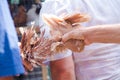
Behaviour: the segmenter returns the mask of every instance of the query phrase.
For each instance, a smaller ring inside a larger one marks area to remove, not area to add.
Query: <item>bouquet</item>
[[[75,39],[71,39],[63,43],[62,41],[61,43],[62,36],[66,33],[74,29],[80,28],[81,26],[80,24],[83,22],[85,22],[89,20],[89,16],[88,15],[76,13],[76,14],[69,15],[62,17],[58,17],[54,15],[43,15],[43,19],[46,24],[50,27],[51,38],[46,38],[44,37],[45,31],[44,29],[44,31],[40,31],[39,34],[37,34],[34,27],[32,27],[28,29],[24,32],[22,36],[20,50],[21,48],[21,53],[23,60],[23,64],[29,68],[29,69],[32,67],[27,65],[29,64],[33,66],[40,65],[41,65],[43,61],[44,61],[50,56],[54,55],[67,49],[69,49],[75,52],[79,52],[83,50],[84,48],[84,39],[79,40]]]

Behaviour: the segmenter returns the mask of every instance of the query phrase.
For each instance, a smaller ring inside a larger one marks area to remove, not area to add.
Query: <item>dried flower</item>
[[[80,26],[81,28],[80,23],[87,22],[89,20],[89,16],[84,14],[76,13],[74,14],[65,16],[61,18],[54,15],[43,15],[43,19],[45,23],[49,26],[51,30],[51,34],[53,39],[56,40],[56,43],[54,43],[52,51],[59,52],[66,50],[67,48],[70,49],[75,52],[79,52],[83,50],[84,48],[84,39],[79,40],[75,39],[71,39],[65,42],[66,43],[59,42],[62,40],[60,40],[62,36],[63,35],[68,32],[74,29],[80,28]]]
[[[33,27],[29,28],[26,30],[25,31],[22,36],[20,50],[21,48],[21,54],[24,62],[23,62],[26,66],[26,64],[30,64],[35,66],[37,65],[41,65],[43,61],[47,59],[50,56],[63,51],[67,49],[70,49],[75,52],[79,52],[83,50],[84,48],[84,42],[83,38],[82,40],[71,39],[65,42],[66,43],[61,42],[61,39],[62,35],[63,35],[68,32],[74,29],[76,29],[80,27],[80,23],[88,21],[89,17],[87,15],[83,14],[80,14],[76,13],[78,14],[68,15],[62,18],[56,16],[50,15],[44,15],[43,18],[46,24],[50,26],[51,32],[50,30],[52,37],[50,38],[46,38],[44,37],[45,31],[45,30],[41,32],[38,33],[40,33],[39,35],[35,32],[35,28]],[[32,68],[29,66],[27,66],[27,68]]]
[[[47,57],[51,55],[52,55],[51,49],[51,45],[53,41],[49,39],[45,38],[44,37],[45,30],[41,32],[39,33],[41,33],[39,37],[35,32],[35,28],[30,28],[26,29],[26,30],[23,34],[22,36],[20,50],[21,48],[21,53],[23,60],[25,60],[29,62],[31,63],[29,64],[36,65],[41,65],[44,60],[46,60]]]

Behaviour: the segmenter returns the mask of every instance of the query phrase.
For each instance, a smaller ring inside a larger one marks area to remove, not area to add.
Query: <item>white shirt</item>
[[[76,67],[76,72],[77,80],[120,80],[120,44],[109,44],[95,43],[88,46],[86,46],[84,51],[80,53],[76,54],[74,54],[75,61]],[[79,12],[88,14],[92,17],[91,18],[90,22],[82,24],[84,25],[82,26],[89,26],[105,24],[111,24],[120,23],[120,0],[73,0],[75,1],[70,0],[72,1],[70,2],[73,6],[71,8],[71,12],[74,11],[79,11]]]
[[[95,43],[88,46],[86,46],[84,51],[80,53],[76,54],[74,54],[75,63],[76,67],[76,72],[77,80],[120,80],[120,45],[118,44],[109,44]],[[109,24],[120,23],[120,0],[47,0],[46,3],[48,2],[49,3],[45,6],[42,7],[44,7],[48,10],[47,13],[51,13],[57,15],[59,14],[60,15],[58,12],[61,10],[63,11],[61,14],[73,13],[77,12],[89,14],[91,16],[91,20],[89,22],[82,24],[82,25],[86,27],[89,26],[104,24]]]
[[[62,14],[67,13],[69,12],[66,10],[66,6],[65,8],[63,2],[59,1],[61,0],[46,0],[43,4],[41,10],[39,18],[39,24],[40,26],[43,25],[41,28],[41,30],[44,30],[45,28],[45,37],[50,37],[51,36],[49,30],[50,32],[50,29],[44,22],[42,18],[42,15],[47,14],[53,14],[59,16]],[[52,60],[56,60],[61,59],[65,57],[69,56],[73,53],[69,50],[65,50],[67,51],[64,51],[60,53],[56,53],[56,55],[49,57],[45,62]]]

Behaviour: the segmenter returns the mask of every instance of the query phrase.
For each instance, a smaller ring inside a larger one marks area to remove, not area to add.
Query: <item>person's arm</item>
[[[61,59],[53,61],[50,62],[50,68],[52,80],[76,80],[75,78],[75,74],[74,70],[75,72],[74,67],[74,63],[72,57],[73,56],[71,56]]]
[[[99,42],[102,43],[120,43],[120,30],[119,32],[120,28],[120,24],[114,24],[112,25],[100,25],[93,27],[89,27],[91,28],[86,29],[86,33],[84,33],[86,39],[91,43]]]
[[[120,28],[120,24],[113,24],[111,25],[99,25],[86,28],[84,27],[74,30],[66,34],[62,37],[62,39],[64,42],[72,38],[73,39],[84,39],[87,44],[99,42],[97,43],[120,43],[120,30],[119,32]]]

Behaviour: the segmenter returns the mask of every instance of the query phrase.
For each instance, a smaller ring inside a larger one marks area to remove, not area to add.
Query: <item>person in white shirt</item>
[[[85,48],[82,52],[73,54],[74,60],[74,62],[73,64],[72,54],[70,59],[70,55],[65,58],[60,57],[59,60],[56,60],[56,59],[49,65],[51,66],[52,80],[115,80],[120,80],[120,62],[119,64],[120,58],[120,45],[118,44],[110,43],[106,44],[102,43],[94,43],[92,44],[85,47]],[[118,0],[102,0],[104,1],[98,0],[58,0],[47,0],[43,6],[43,13],[50,14],[50,13],[58,16],[64,14],[74,13],[76,12],[89,14],[91,16],[91,20],[89,22],[85,23],[82,24],[82,26],[86,27],[98,25],[103,25],[118,24],[120,21],[120,12],[119,7],[120,1]],[[48,33],[49,31],[48,27],[47,26],[46,29],[48,29]],[[74,68],[75,68],[75,73],[73,72]],[[75,62],[75,67],[74,67],[73,68],[74,64]],[[75,75],[76,75],[76,79],[75,79]]]
[[[69,80],[75,80],[74,64],[72,58],[71,54],[73,53],[69,50],[67,50],[63,52],[55,55],[51,57],[48,58],[45,62],[51,61],[50,62],[50,67],[51,75],[53,75],[55,76],[51,76],[52,78],[52,80],[57,80],[55,77],[56,76],[58,79],[59,79],[60,76],[60,79],[62,80],[66,80],[70,78],[72,78]],[[46,25],[43,20],[42,17],[42,15],[47,14],[53,14],[59,16],[64,15],[64,14],[69,12],[70,11],[66,10],[67,6],[64,6],[64,3],[62,3],[66,1],[60,0],[45,0],[45,2],[43,2],[41,10],[39,17],[39,24],[40,26],[43,25],[40,29],[43,30],[45,29],[45,37],[51,37],[50,32],[50,28],[47,26]],[[64,65],[66,64],[69,63],[69,64],[68,66]],[[63,76],[64,74],[66,75],[70,75],[68,76]],[[55,72],[60,72],[56,75],[55,74],[57,73]],[[59,65],[55,65],[58,63],[59,63]],[[62,62],[65,61],[65,63]],[[62,67],[59,66],[62,65]],[[58,71],[56,71],[57,68]],[[59,75],[59,77],[58,77],[57,76]],[[56,69],[54,69],[55,67]]]

